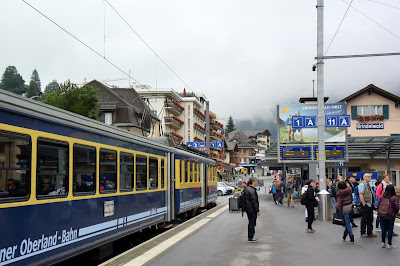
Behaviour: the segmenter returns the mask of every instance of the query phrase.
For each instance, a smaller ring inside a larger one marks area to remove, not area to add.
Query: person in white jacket
[[[303,187],[302,186],[301,195],[302,195],[307,191],[309,184],[309,180],[306,180]],[[305,210],[305,221],[307,222],[308,215],[307,210],[306,208]]]

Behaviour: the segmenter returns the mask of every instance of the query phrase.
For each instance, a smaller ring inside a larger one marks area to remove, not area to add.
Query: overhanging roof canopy
[[[390,158],[400,158],[400,136],[371,136],[369,137],[348,137],[348,153],[349,159],[387,159],[387,153],[389,153]],[[266,160],[277,160],[277,142],[266,151]]]

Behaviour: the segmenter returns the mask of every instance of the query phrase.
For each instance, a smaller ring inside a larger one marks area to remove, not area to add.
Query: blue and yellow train
[[[133,134],[75,114],[0,90],[0,265],[16,264],[23,265],[38,265],[56,263],[146,228],[172,221],[180,215],[215,203],[217,196],[217,171],[215,161],[196,153],[176,148],[166,138],[154,140]]]

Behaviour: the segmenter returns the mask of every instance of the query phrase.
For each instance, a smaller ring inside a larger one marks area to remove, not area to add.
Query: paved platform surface
[[[306,224],[304,220],[304,207],[297,202],[295,208],[275,205],[272,200],[262,189],[259,194],[261,215],[257,220],[256,233],[255,237],[259,239],[259,243],[247,243],[247,217],[237,213],[229,213],[227,209],[196,232],[187,237],[164,253],[152,259],[149,264],[155,266],[178,265],[320,265],[400,265],[400,237],[393,237],[393,243],[399,249],[389,250],[381,248],[380,232],[373,232],[378,234],[378,238],[360,238],[359,228],[354,228],[355,244],[344,242],[341,238],[344,230],[342,226],[334,225],[330,222],[315,221],[313,226],[316,231],[313,235],[306,233]],[[400,233],[398,221],[394,230]],[[356,223],[360,224],[360,219],[356,219]]]

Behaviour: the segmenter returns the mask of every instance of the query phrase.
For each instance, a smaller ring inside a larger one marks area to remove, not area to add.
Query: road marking
[[[143,265],[151,260],[182,240],[183,239],[191,234],[212,220],[206,218],[213,218],[217,216],[228,209],[228,206],[226,206],[208,216],[200,220],[184,230],[156,246],[151,249],[140,256],[136,258],[125,264],[125,266],[136,266]]]

